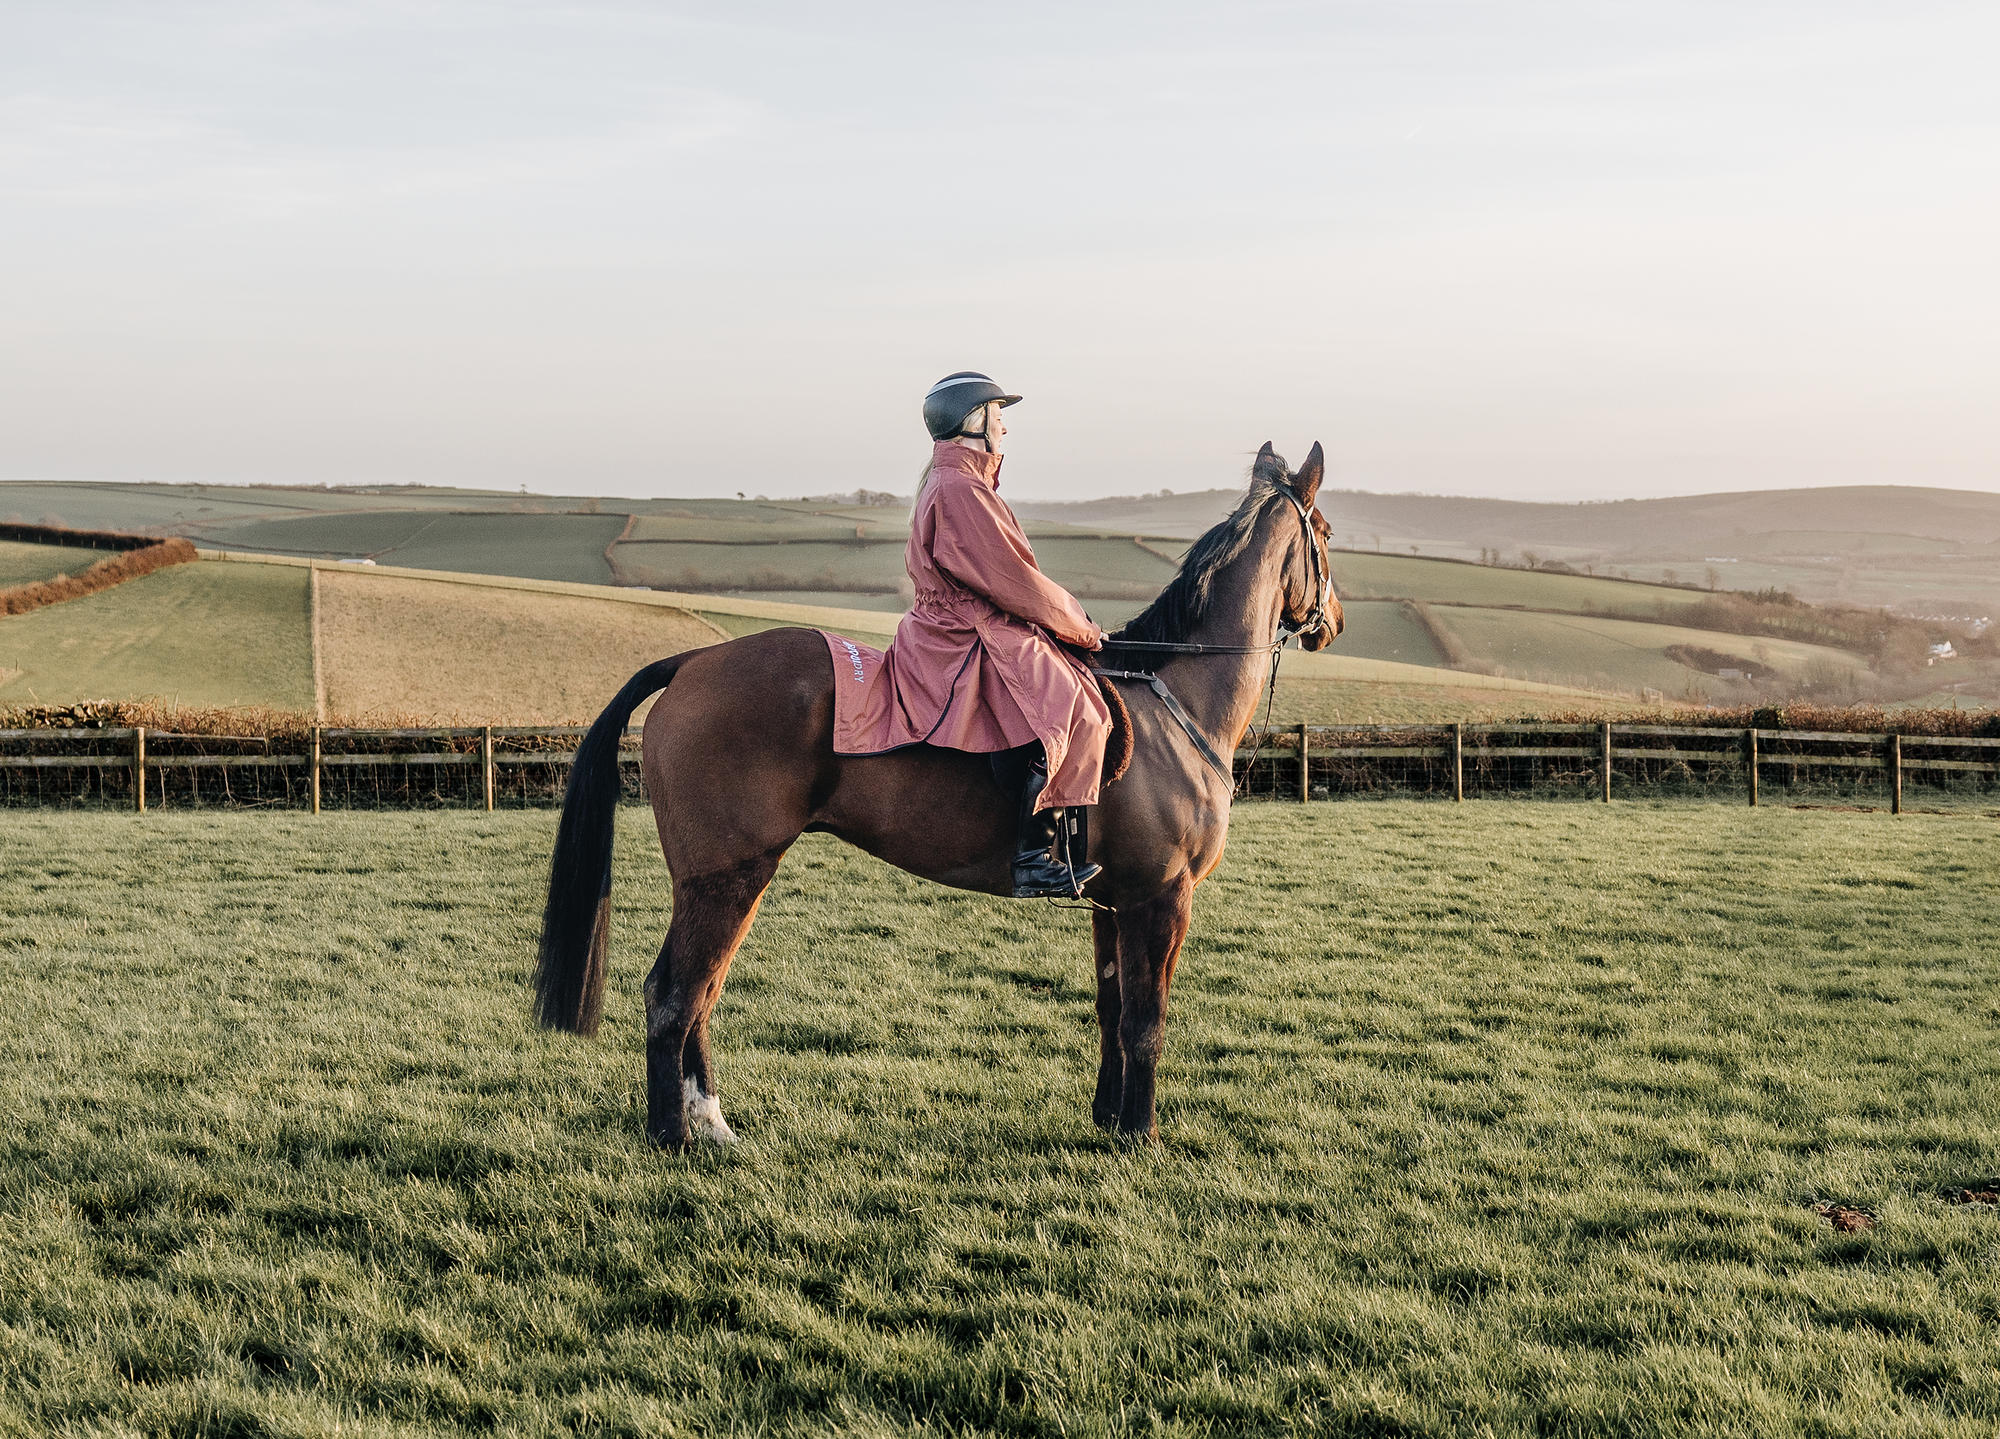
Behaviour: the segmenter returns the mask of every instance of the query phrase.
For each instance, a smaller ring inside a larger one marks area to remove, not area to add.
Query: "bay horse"
[[[628,681],[581,741],[569,778],[553,856],[535,979],[536,1013],[542,1024],[588,1036],[598,1031],[606,979],[613,822],[620,786],[617,749],[630,715],[648,696],[672,686],[643,725],[642,768],[672,883],[672,915],[663,946],[644,987],[649,1141],[663,1147],[736,1138],[722,1115],[708,1027],[730,965],[786,852],[803,832],[828,832],[912,874],[964,890],[1008,897],[1017,812],[985,755],[919,745],[861,758],[832,752],[833,670],[819,632],[786,627],[651,663]],[[1233,789],[1225,760],[1244,735],[1286,632],[1308,650],[1323,649],[1343,625],[1328,579],[1327,523],[1314,504],[1325,466],[1319,444],[1295,476],[1267,442],[1253,465],[1248,492],[1232,514],[1192,545],[1177,575],[1147,610],[1110,638],[1106,651],[1146,656],[1166,691],[1131,690],[1129,770],[1105,786],[1086,842],[1103,871],[1090,884],[1101,1057],[1092,1118],[1126,1137],[1156,1139],[1155,1087],[1168,995],[1195,888],[1224,855]]]

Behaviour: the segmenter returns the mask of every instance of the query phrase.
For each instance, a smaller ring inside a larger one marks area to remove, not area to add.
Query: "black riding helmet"
[[[987,374],[967,371],[948,375],[932,386],[923,400],[922,416],[930,436],[934,441],[953,439],[965,433],[964,426],[967,419],[986,404],[997,401],[1004,407],[1018,403],[1022,396],[1006,394]]]

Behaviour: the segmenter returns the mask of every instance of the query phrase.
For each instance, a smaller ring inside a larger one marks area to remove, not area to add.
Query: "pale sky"
[[[1725,0],[1148,5],[296,3],[0,3],[0,478],[460,484],[635,496],[910,488],[927,443],[916,414],[923,389],[951,369],[982,368],[1029,398],[1010,414],[1008,493],[1042,499],[1233,485],[1262,440],[1295,458],[1323,440],[1340,487],[1563,500],[1862,482],[2000,488],[2000,5]]]

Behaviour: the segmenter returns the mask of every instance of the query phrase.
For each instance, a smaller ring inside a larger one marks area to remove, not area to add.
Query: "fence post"
[[[1900,816],[1903,806],[1903,791],[1900,734],[1892,733],[1888,739],[1888,765],[1890,772],[1891,794],[1891,814]]]
[[[1601,738],[1602,760],[1602,800],[1608,804],[1611,800],[1612,756],[1612,724],[1607,721],[1602,724]]]
[[[309,780],[311,814],[318,815],[321,811],[321,787],[322,783],[321,748],[321,728],[315,724],[310,731]]]
[[[1464,795],[1463,774],[1463,722],[1454,722],[1451,726],[1451,754],[1454,802],[1463,802]]]
[[[1748,804],[1755,808],[1759,803],[1759,778],[1758,774],[1759,762],[1758,733],[1754,727],[1746,730],[1746,743],[1748,778]]]
[[[1300,802],[1305,804],[1310,798],[1310,781],[1308,741],[1308,726],[1305,721],[1298,725]]]
[[[481,740],[481,761],[484,808],[490,813],[495,807],[495,776],[493,727],[489,724],[483,728]]]
[[[146,732],[144,727],[134,727],[132,762],[132,777],[135,812],[144,813],[146,809],[145,779],[146,761]]]

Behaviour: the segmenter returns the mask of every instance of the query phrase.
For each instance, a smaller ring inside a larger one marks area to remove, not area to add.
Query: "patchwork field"
[[[1623,615],[1652,619],[1703,600],[1702,592],[1581,576],[1399,556],[1338,551],[1331,556],[1337,588],[1344,597],[1415,599],[1457,604]]]
[[[1822,646],[1591,616],[1535,614],[1498,610],[1437,606],[1431,611],[1435,621],[1473,654],[1515,676],[1594,689],[1632,692],[1651,686],[1672,699],[1707,697],[1721,703],[1742,703],[1758,694],[1756,685],[1717,679],[1710,664],[1699,670],[1679,664],[1665,653],[1668,646],[1686,646],[1748,660],[1751,673],[1810,679],[1830,692],[1839,692],[1845,678],[1866,672],[1852,655]]]
[[[663,1156],[643,1146],[637,987],[668,917],[650,815],[622,812],[606,1036],[588,1044],[531,1029],[525,988],[553,814],[21,816],[0,856],[0,971],[18,1002],[0,1015],[0,1433],[815,1433],[1979,1436],[2000,1425],[1995,1213],[1939,1194],[2000,1171],[1993,842],[1989,820],[1639,805],[1246,806],[1183,952],[1162,1073],[1162,1148],[1124,1153],[1087,1120],[1096,1040],[1084,916],[929,888],[818,836],[787,858],[720,1002],[715,1043],[736,1149]],[[1867,1226],[1837,1233],[1808,1201],[1840,1201]]]
[[[50,580],[62,574],[75,575],[100,560],[113,557],[117,551],[0,540],[0,589]]]
[[[881,648],[894,636],[897,610],[844,604],[797,604],[755,595],[648,594],[547,582],[412,572],[397,566],[321,566],[318,634],[326,713],[345,719],[527,724],[589,717],[640,664],[694,645],[783,625],[825,627]],[[161,697],[193,705],[238,704],[314,709],[312,635],[305,564],[252,558],[204,561],[31,614],[0,620],[0,701],[65,703],[83,699]],[[1286,721],[1477,719],[1540,700],[1570,706],[1598,698],[1574,689],[1424,668],[1436,651],[1400,604],[1358,602],[1351,634],[1327,655],[1287,654],[1277,712]],[[1097,598],[1087,604],[1100,623],[1115,627],[1144,603]],[[800,599],[851,600],[832,591]]]
[[[315,701],[307,572],[303,567],[190,563],[171,567],[79,599],[0,619],[0,701],[11,703],[66,703],[99,698],[157,697],[191,706],[269,705],[310,712]]]
[[[326,711],[359,723],[394,723],[399,716],[420,715],[434,722],[521,725],[562,723],[592,718],[632,673],[658,658],[726,639],[725,632],[683,609],[614,599],[334,569],[319,571],[319,622]]]
[[[624,527],[624,516],[577,514],[427,514],[420,512],[385,513],[272,521],[230,536],[231,546],[267,552],[330,558],[370,558],[399,567],[576,583],[609,585],[616,578],[604,552]]]
[[[1341,656],[1440,667],[1447,662],[1428,632],[1404,602],[1357,600],[1343,603],[1345,627],[1332,649]]]

